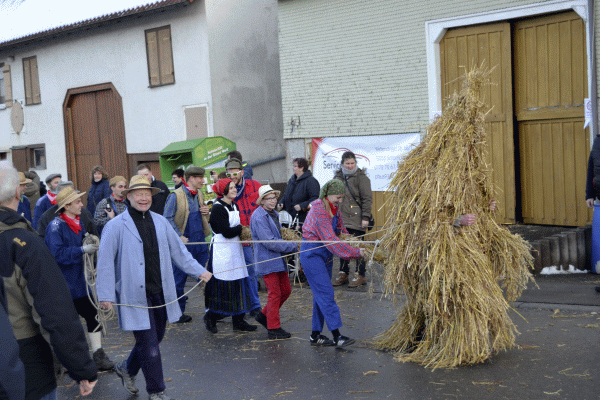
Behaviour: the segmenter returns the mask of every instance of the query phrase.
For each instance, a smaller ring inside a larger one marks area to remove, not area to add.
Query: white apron
[[[213,234],[212,242],[213,250],[213,259],[212,264],[214,277],[220,280],[231,281],[248,277],[243,251],[239,236],[229,239],[225,238],[222,234]],[[240,224],[240,219],[239,210],[234,203],[234,212],[227,209],[229,216],[229,226],[234,227]]]

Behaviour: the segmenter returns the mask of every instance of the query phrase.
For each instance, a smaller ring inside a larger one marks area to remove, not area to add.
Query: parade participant
[[[4,286],[7,300],[7,309],[13,332],[19,346],[20,357],[25,367],[25,400],[56,399],[56,382],[52,350],[68,371],[69,376],[79,383],[80,394],[85,395],[90,394],[97,380],[97,370],[89,354],[89,350],[81,323],[73,304],[66,282],[47,247],[23,217],[16,213],[19,200],[19,174],[10,164],[3,162],[0,166],[0,257],[0,287]],[[50,345],[44,338],[41,333],[42,327],[48,334]],[[2,347],[3,353],[7,349]]]
[[[19,357],[19,347],[14,335],[7,313],[6,306],[6,300],[4,297],[4,287],[0,279],[0,342],[2,345],[2,350],[0,353],[0,399],[15,400],[21,400],[25,398],[25,372],[23,364]]]
[[[600,204],[595,204],[595,202],[600,196],[600,135],[596,135],[594,139],[592,147],[588,161],[588,165],[586,181],[586,201],[587,207],[594,210],[593,218],[591,240],[592,238],[591,251],[592,272],[600,273]],[[595,287],[596,292],[600,292],[600,286]]]
[[[367,176],[364,170],[357,167],[356,158],[355,154],[351,151],[347,151],[342,154],[340,169],[336,171],[334,178],[339,180],[345,183],[346,190],[344,198],[341,204],[341,211],[346,228],[351,235],[357,237],[363,237],[371,219],[372,193],[370,180]],[[367,283],[365,277],[366,265],[364,260],[356,260],[356,272],[354,277],[349,283],[348,287],[357,287]],[[349,260],[342,260],[340,262],[340,270],[338,278],[334,281],[333,285],[338,286],[349,282]]]
[[[169,195],[165,208],[164,216],[169,222],[184,244],[190,242],[205,242],[205,237],[211,235],[210,226],[208,220],[209,209],[204,203],[201,187],[203,186],[205,169],[191,165],[185,170],[185,180],[182,180],[182,186]],[[183,296],[188,275],[173,265],[173,271],[177,295],[182,314],[178,323],[186,323],[191,321],[192,317],[184,313],[187,300],[187,296]],[[206,265],[208,258],[208,246],[204,244],[186,245],[188,250],[201,265]]]
[[[233,331],[254,331],[258,327],[248,324],[244,319],[245,313],[251,310],[252,302],[249,277],[239,236],[242,230],[240,219],[240,211],[234,200],[237,194],[236,184],[230,179],[221,179],[213,187],[213,191],[219,196],[213,205],[209,221],[213,234],[208,269],[214,274],[214,278],[207,285],[205,289],[205,305],[207,309],[204,319],[207,329],[212,333],[217,333],[216,321],[226,316],[232,316]]]
[[[258,275],[262,275],[266,286],[268,296],[266,305],[257,315],[255,319],[268,329],[268,339],[285,339],[291,337],[290,333],[281,328],[279,310],[291,293],[291,288],[286,261],[281,256],[287,253],[294,253],[297,249],[297,244],[284,241],[281,236],[278,213],[274,209],[281,191],[273,190],[270,185],[263,185],[259,190],[259,197],[256,202],[260,207],[256,209],[252,215],[250,224],[253,241],[274,241],[270,243],[255,243],[254,249],[256,268]]]
[[[180,168],[176,169],[172,172],[172,180],[175,184],[175,189],[177,189],[183,185],[184,177],[184,170]]]
[[[20,199],[18,207],[17,212],[23,216],[31,223],[32,220],[30,203],[28,197],[24,194],[26,189],[27,184],[31,183],[32,181],[26,178],[24,172],[19,172],[20,182],[19,187],[20,195]]]
[[[166,184],[161,181],[156,179],[151,171],[150,167],[145,164],[141,164],[137,166],[137,173],[146,177],[151,183],[151,187],[159,189],[153,196],[152,203],[150,211],[154,212],[163,216],[166,200],[170,192]]]
[[[31,182],[27,184],[24,194],[28,197],[30,203],[31,211],[30,210],[32,217],[34,213],[34,208],[37,202],[41,196],[40,189],[40,178],[38,174],[33,170],[28,171],[23,171],[26,178],[31,180]]]
[[[110,196],[111,192],[110,184],[108,178],[108,174],[102,166],[98,165],[92,168],[90,175],[91,177],[91,186],[88,193],[86,209],[93,215],[95,215],[97,205],[102,200]]]
[[[123,193],[127,186],[126,178],[122,176],[116,176],[111,178],[109,183],[112,194],[99,202],[98,203],[94,215],[94,222],[100,234],[106,223],[111,219],[125,211],[127,207]]]
[[[98,256],[97,293],[102,309],[111,309],[114,303],[125,304],[118,307],[119,323],[122,330],[134,332],[135,344],[127,360],[115,365],[115,370],[129,394],[136,394],[140,391],[135,385],[135,377],[141,368],[146,382],[146,388],[151,400],[167,400],[171,399],[166,393],[159,345],[163,338],[167,320],[171,323],[177,322],[182,314],[176,302],[176,293],[171,264],[174,263],[186,273],[204,281],[209,281],[212,275],[203,268],[192,256],[164,217],[150,211],[153,195],[161,190],[152,186],[145,176],[136,175],[131,178],[129,186],[123,193],[131,204],[126,211],[117,216],[105,225]],[[150,309],[124,306],[157,307]]]
[[[291,226],[290,228],[295,228],[301,231],[301,227],[306,217],[310,204],[319,197],[319,193],[320,187],[319,183],[308,169],[308,161],[304,158],[295,158],[293,161],[293,174],[288,182],[282,199],[278,209],[285,209],[294,220],[297,216],[298,223],[295,227]]]
[[[236,187],[237,194],[234,200],[239,210],[239,215],[242,226],[249,226],[251,215],[258,206],[255,201],[258,197],[258,191],[261,186],[259,182],[254,180],[243,177],[242,164],[241,160],[235,158],[231,158],[226,162],[225,166],[227,173],[227,177],[232,180]],[[250,316],[256,316],[261,309],[258,293],[258,286],[254,262],[254,258],[252,245],[244,243],[243,248],[244,259],[247,266],[247,271],[249,276],[250,288],[250,294],[252,302]]]
[[[331,282],[333,263],[332,256],[334,255],[343,259],[363,257],[364,249],[358,249],[340,241],[336,234],[346,233],[339,206],[343,199],[346,189],[342,181],[334,179],[327,182],[321,189],[319,199],[313,202],[303,226],[303,241],[301,247],[300,260],[313,294],[312,332],[310,338],[310,344],[314,346],[333,346],[342,347],[355,343],[353,339],[340,334],[339,329],[342,325],[339,307],[335,301],[333,287]],[[324,320],[333,336],[333,341],[321,333],[323,329]],[[311,243],[311,241],[325,241],[338,242],[328,245],[321,243]]]
[[[239,151],[235,150],[227,153],[227,156],[228,160],[231,159],[236,159],[242,162],[242,167],[244,172],[243,177],[246,179],[252,179],[253,177],[253,171],[252,166],[247,163],[248,162],[243,161],[242,155]]]
[[[44,213],[46,211],[54,205],[56,205],[56,196],[58,193],[57,187],[61,180],[62,175],[57,173],[49,175],[46,179],[46,183],[48,186],[47,192],[44,196],[40,197],[35,206],[32,225],[34,229],[37,229],[39,220]]]
[[[58,209],[58,205],[53,205],[39,218],[37,230],[38,234],[43,238],[45,237],[47,227],[50,223],[56,217]],[[98,237],[98,232],[95,224],[93,221],[93,215],[84,207],[81,211],[80,220],[86,232]],[[70,181],[61,181],[58,185],[57,190],[57,194],[64,189],[69,187],[74,189],[73,183]]]
[[[101,338],[102,332],[98,330],[99,324],[97,320],[97,311],[88,296],[88,289],[84,273],[83,254],[94,254],[98,249],[98,244],[82,244],[86,232],[80,221],[80,217],[83,204],[81,198],[85,193],[77,193],[72,187],[68,187],[58,193],[56,198],[58,205],[58,216],[46,228],[45,242],[60,268],[69,287],[75,308],[80,316],[86,320],[88,334],[94,361],[98,369],[102,371],[112,370],[114,363],[109,359],[101,345]]]

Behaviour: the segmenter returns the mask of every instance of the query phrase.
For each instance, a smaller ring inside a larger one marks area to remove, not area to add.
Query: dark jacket
[[[36,229],[39,235],[44,238],[46,234],[46,228],[54,218],[58,216],[56,212],[58,208],[58,205],[54,205],[44,213],[41,217],[38,222],[38,226]],[[93,217],[86,208],[82,208],[81,217],[80,215],[82,226],[84,227],[85,231],[95,236],[99,236],[98,230],[94,222]]]
[[[96,208],[97,204],[103,199],[109,196],[112,192],[110,186],[109,181],[105,179],[101,179],[99,182],[93,181],[87,195],[87,203],[86,207],[89,212],[94,215]]]
[[[25,196],[27,196],[30,202],[31,211],[31,215],[33,215],[35,205],[41,196],[40,193],[40,178],[38,174],[34,171],[26,171],[24,173],[25,177],[33,181],[26,185],[25,192]]]
[[[6,310],[6,302],[4,297],[2,280],[0,278],[0,303],[0,347],[3,351],[0,351],[0,399],[17,400],[22,400],[25,396],[25,373],[23,364],[19,357],[19,347],[12,330]]]
[[[41,238],[36,234],[26,220],[11,209],[0,207],[0,274],[5,286],[10,321],[20,349],[20,357],[25,367],[26,381],[26,400],[39,399],[56,388],[53,364],[52,350],[41,334],[42,326],[48,332],[51,344],[58,359],[66,368],[73,379],[77,381],[84,380],[92,381],[97,379],[97,369],[89,354],[89,350],[81,322],[73,304],[70,293],[64,278],[53,257]]]
[[[299,222],[304,222],[309,208],[309,204],[319,197],[320,186],[318,181],[313,176],[311,172],[307,170],[299,178],[294,174],[292,175],[287,184],[285,192],[281,202],[283,205],[285,210],[294,218],[298,215]],[[293,208],[298,204],[301,208],[300,213]]]
[[[46,230],[45,242],[56,261],[63,274],[68,285],[73,299],[76,299],[87,296],[87,287],[84,274],[83,253],[82,246],[85,233],[83,226],[77,235],[61,217],[55,217],[48,226]]]
[[[20,215],[23,215],[31,224],[32,220],[30,202],[27,196],[23,195],[19,203],[17,211]]]
[[[362,231],[367,230],[361,226],[362,220],[369,221],[372,215],[371,211],[372,201],[372,195],[370,179],[366,175],[365,171],[357,167],[354,173],[345,176],[340,168],[336,172],[334,178],[340,180],[346,184],[346,192],[341,205],[341,210],[345,227],[351,229]]]
[[[586,184],[586,199],[592,198],[595,199],[598,197],[598,193],[600,193],[600,135],[595,137],[591,151],[588,161],[588,166]],[[594,186],[594,177],[596,177],[596,183]]]
[[[44,195],[44,196],[40,197],[36,203],[34,210],[33,219],[32,225],[34,229],[38,229],[38,224],[41,217],[45,212],[53,206],[52,202],[49,200],[48,196]]]
[[[156,187],[162,190],[152,197],[152,204],[149,210],[158,214],[163,215],[166,202],[167,198],[170,193],[169,189],[165,183],[154,178],[151,184],[152,187]]]

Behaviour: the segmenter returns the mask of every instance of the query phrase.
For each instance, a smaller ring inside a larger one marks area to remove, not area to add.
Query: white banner
[[[361,136],[318,138],[312,139],[313,167],[313,174],[322,186],[334,176],[335,171],[340,168],[341,158],[343,153],[350,150],[356,155],[356,160],[359,168],[366,168],[366,175],[370,178],[372,191],[385,191],[390,182],[390,175],[396,171],[398,162],[411,150],[420,143],[420,133],[410,133],[408,134]]]

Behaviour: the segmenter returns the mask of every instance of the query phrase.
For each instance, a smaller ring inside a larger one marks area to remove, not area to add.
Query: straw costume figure
[[[508,314],[509,302],[519,297],[531,275],[532,259],[529,246],[520,236],[514,235],[494,221],[490,205],[493,201],[493,185],[486,161],[486,140],[484,128],[484,104],[479,98],[479,90],[487,81],[488,72],[476,68],[467,74],[463,88],[451,98],[448,109],[429,126],[427,136],[399,165],[390,185],[392,211],[386,224],[383,245],[389,252],[384,273],[384,285],[386,295],[406,294],[407,302],[393,326],[376,338],[375,344],[378,348],[395,351],[399,360],[417,362],[431,368],[446,368],[483,362],[493,353],[514,347],[517,331]],[[469,213],[476,214],[476,222],[471,226],[457,227],[456,220]]]

